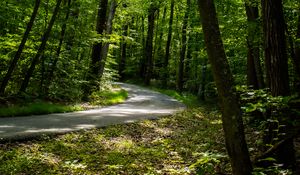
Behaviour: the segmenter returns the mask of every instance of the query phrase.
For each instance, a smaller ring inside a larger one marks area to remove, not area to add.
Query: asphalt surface
[[[122,88],[128,91],[129,98],[124,103],[102,108],[78,112],[30,116],[22,117],[0,118],[0,141],[27,139],[33,137],[41,136],[45,134],[58,134],[85,129],[89,129],[93,128],[102,127],[114,124],[127,123],[133,122],[144,119],[155,119],[159,117],[169,115],[175,113],[184,109],[185,107],[183,104],[172,98],[163,94],[146,89],[135,85],[120,83]]]

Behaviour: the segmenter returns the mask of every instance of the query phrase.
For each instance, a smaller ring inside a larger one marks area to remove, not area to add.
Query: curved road
[[[185,107],[183,104],[165,95],[134,85],[119,83],[123,89],[128,91],[129,98],[124,103],[112,106],[92,110],[68,113],[41,115],[22,117],[0,118],[0,138],[2,141],[24,139],[31,137],[39,136],[43,134],[56,134],[69,132],[83,129],[87,129],[106,126],[111,124],[128,123],[143,119],[154,119],[161,116],[169,115],[184,109]]]

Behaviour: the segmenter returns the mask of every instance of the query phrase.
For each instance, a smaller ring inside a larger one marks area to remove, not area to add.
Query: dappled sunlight
[[[222,124],[222,120],[220,119],[216,120],[212,120],[210,123],[215,125],[216,124]]]
[[[41,134],[66,133],[66,132],[75,131],[82,129],[88,129],[106,126],[111,124],[128,123],[136,122],[136,121],[144,119],[154,119],[161,116],[166,116],[185,109],[185,106],[177,101],[165,95],[129,84],[120,84],[128,91],[129,97],[124,103],[103,108],[93,109],[85,111],[80,111],[71,113],[67,113],[43,115],[12,118],[0,118],[0,138],[4,139],[16,139],[22,137],[34,137]]]
[[[182,112],[175,115],[161,118],[157,120],[145,120],[140,122],[123,125],[119,124],[99,129],[93,129],[85,131],[80,131],[38,141],[33,144],[18,144],[14,147],[23,151],[19,154],[25,154],[27,165],[35,164],[34,170],[25,170],[19,167],[13,166],[16,169],[8,169],[12,172],[27,172],[27,174],[34,174],[34,172],[48,172],[45,174],[61,174],[62,172],[70,174],[80,174],[81,171],[87,174],[155,174],[186,175],[190,174],[195,170],[191,166],[199,160],[203,159],[203,154],[208,150],[215,150],[216,154],[220,151],[225,153],[225,150],[220,148],[224,147],[223,143],[220,139],[219,130],[222,127],[209,123],[218,119],[214,117],[204,116],[205,120],[199,118],[197,110],[191,110]],[[0,148],[0,153],[5,156],[10,155],[15,156],[14,148],[2,152]],[[9,163],[13,165],[19,164],[20,156],[15,159],[12,159]],[[8,162],[4,159],[0,161],[0,172],[3,172],[1,164]],[[28,158],[36,160],[34,162],[27,160]]]

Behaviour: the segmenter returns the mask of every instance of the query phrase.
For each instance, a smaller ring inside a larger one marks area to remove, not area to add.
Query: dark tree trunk
[[[168,69],[170,53],[170,49],[172,37],[173,27],[174,8],[174,0],[171,0],[170,12],[169,25],[168,36],[167,38],[166,51],[163,65],[163,69],[165,69],[162,71],[163,75],[162,80],[162,86],[165,87],[166,87],[168,80],[169,76],[168,73]]]
[[[123,79],[124,81],[125,75],[125,71],[124,73],[125,69],[126,62],[127,50],[127,43],[126,38],[128,34],[128,29],[129,25],[128,24],[125,24],[124,28],[123,26],[123,40],[121,44],[121,54],[119,66],[119,73],[121,82]]]
[[[36,64],[37,64],[41,57],[44,51],[49,37],[53,26],[60,8],[60,3],[61,5],[62,0],[57,0],[55,8],[53,14],[49,23],[47,29],[43,35],[42,39],[42,43],[40,45],[36,55],[35,56],[32,61],[29,69],[27,72],[26,76],[25,76],[20,89],[19,92],[25,92],[28,86],[30,79],[31,78],[33,73],[35,69]]]
[[[117,4],[116,0],[112,0],[110,6],[110,10],[108,15],[106,29],[105,33],[108,35],[110,35],[112,32],[112,28],[113,20],[115,15]],[[101,55],[102,61],[101,61],[99,73],[99,79],[101,79],[103,75],[104,70],[107,57],[110,43],[105,43],[103,47],[102,46]]]
[[[62,47],[64,40],[67,27],[67,22],[69,19],[70,12],[71,0],[68,0],[66,16],[65,15],[64,23],[63,23],[60,35],[59,43],[58,47],[56,51],[55,57],[52,64],[50,69],[49,72],[47,83],[46,89],[45,91],[47,95],[52,79],[53,80],[54,73],[57,65],[57,63],[59,59]]]
[[[179,62],[178,73],[177,88],[179,92],[182,92],[183,90],[183,86],[184,82],[183,77],[184,79],[184,62],[186,54],[187,36],[187,30],[188,22],[190,7],[191,0],[187,0],[186,4],[187,6],[187,7],[183,21],[182,32],[182,42],[180,54],[180,58]]]
[[[89,68],[89,72],[87,76],[88,85],[86,87],[85,85],[84,94],[84,98],[86,98],[93,90],[97,89],[98,86],[100,65],[102,60],[101,56],[102,42],[99,42],[94,44],[92,50],[91,63]],[[97,34],[102,35],[104,31],[106,28],[106,15],[108,3],[108,0],[100,0],[98,8],[97,21],[96,28]]]
[[[157,49],[156,53],[156,56],[155,57],[157,61],[157,64],[158,70],[161,70],[162,66],[163,57],[163,53],[162,44],[164,31],[164,27],[166,19],[166,15],[167,7],[164,7],[162,20],[161,21],[161,25],[159,33],[158,31],[156,32],[160,34],[159,35],[157,40],[156,45],[158,45],[156,51]]]
[[[143,53],[141,57],[140,64],[140,76],[141,78],[145,78],[145,71],[146,67],[145,60],[145,35],[144,36],[145,28],[144,21],[145,19],[143,15],[142,17],[142,22],[141,20],[142,24],[141,29],[142,47],[142,51],[143,49],[142,53]]]
[[[201,75],[201,80],[198,91],[198,99],[204,101],[205,99],[205,90],[206,78],[207,66],[207,62],[206,60],[202,66]]]
[[[222,119],[225,136],[226,147],[231,161],[232,173],[235,175],[251,175],[252,169],[251,163],[245,139],[244,130],[241,111],[238,96],[235,91],[233,77],[229,67],[222,41],[219,28],[214,2],[213,0],[198,0],[201,19],[209,61],[210,61],[212,68],[213,75],[215,80],[221,102],[222,108]]]
[[[258,21],[259,19],[258,7],[246,3],[245,5],[247,17],[248,25],[248,32],[247,43],[248,47],[247,64],[247,82],[248,86],[253,88],[254,89],[259,89],[264,88],[263,72],[262,71],[260,58],[259,53],[260,55],[259,42],[259,37],[260,29]]]
[[[0,87],[0,94],[4,94],[5,90],[10,79],[15,68],[16,68],[18,60],[19,60],[29,35],[30,32],[34,23],[34,21],[37,15],[39,7],[40,7],[40,0],[36,0],[33,12],[32,13],[29,23],[28,22],[27,27],[21,42],[15,55],[5,76]]]
[[[300,41],[299,43],[300,37],[300,12],[298,18],[298,19],[296,40],[294,52],[294,56],[292,56],[292,59],[295,71],[297,76],[296,79],[299,82],[296,82],[296,89],[300,90]]]
[[[271,1],[267,0],[262,0],[262,10],[264,31],[265,51],[266,76],[268,81],[268,85],[270,89],[272,96],[286,96],[290,95],[289,79],[288,70],[288,65],[286,49],[285,22],[283,12],[283,6],[281,0],[275,0]],[[294,163],[295,159],[294,158],[293,139],[291,138],[282,145],[278,151],[277,154],[279,162],[283,163],[285,167],[287,167]],[[289,118],[285,116],[281,116],[279,119],[281,120],[281,124],[286,125],[286,128],[291,128],[290,124],[282,119],[281,118]]]
[[[153,65],[153,41],[155,22],[155,14],[157,10],[157,7],[153,4],[151,4],[148,11],[148,29],[146,42],[145,53],[146,69],[145,74],[145,78],[144,83],[149,86],[152,75]]]
[[[288,69],[286,48],[285,25],[284,16],[283,18],[282,1],[280,0],[275,0],[271,1],[267,0],[262,0],[262,9],[264,32],[265,49],[265,53],[266,75],[268,82],[268,86],[270,89],[273,96],[285,96],[290,94],[289,82]]]

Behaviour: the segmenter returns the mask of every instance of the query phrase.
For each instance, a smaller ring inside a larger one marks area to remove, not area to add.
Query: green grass
[[[32,103],[19,106],[19,105],[7,107],[1,107],[0,110],[0,117],[7,117],[18,116],[37,115],[44,114],[57,113],[61,113],[75,111],[83,110],[84,108],[78,105],[68,106],[69,105],[54,104],[47,102],[34,102],[36,103]]]
[[[77,111],[85,110],[88,108],[80,104],[72,105],[55,104],[50,102],[33,102],[35,103],[30,103],[21,105],[17,105],[6,107],[0,107],[0,117],[26,116],[31,115],[51,114],[52,113],[61,113]],[[94,92],[91,97],[92,102],[91,100],[90,104],[93,105],[89,108],[94,107],[111,105],[123,102],[127,97],[128,95],[126,91],[122,89],[117,89],[113,91],[110,91]]]
[[[122,89],[121,90],[107,91],[101,91],[92,93],[91,97],[90,95],[91,103],[93,105],[103,105],[105,106],[120,103],[124,101],[128,98],[128,92]]]
[[[110,174],[114,175],[131,174],[155,174],[182,175],[195,174],[196,172],[203,172],[207,174],[215,174],[214,170],[214,166],[219,165],[224,173],[229,171],[229,166],[222,135],[222,127],[220,123],[220,115],[214,111],[209,111],[204,107],[200,108],[190,109],[172,116],[164,117],[157,120],[148,120],[130,124],[109,126],[104,128],[90,130],[71,133],[51,138],[44,138],[38,141],[31,141],[20,143],[9,143],[0,145],[0,174],[62,174]]]
[[[174,98],[183,103],[187,106],[192,108],[200,105],[200,103],[196,96],[190,93],[185,92],[181,93],[177,92],[178,91],[172,90],[162,89],[154,87],[150,87],[150,89],[154,90],[169,96]]]

